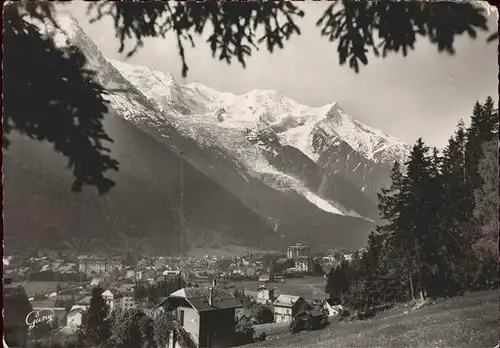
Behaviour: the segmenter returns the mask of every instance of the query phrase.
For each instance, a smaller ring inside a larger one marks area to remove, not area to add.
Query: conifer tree
[[[441,218],[442,214],[441,210],[443,206],[442,197],[443,197],[442,186],[442,159],[437,148],[434,147],[429,157],[428,182],[423,184],[423,193],[425,197],[425,219],[426,231],[423,231],[423,256],[427,272],[425,288],[429,295],[439,295],[442,291],[443,279],[442,277],[447,274],[446,247],[446,238],[444,234]]]
[[[376,272],[380,281],[376,284],[384,290],[382,292],[388,299],[399,300],[404,298],[411,293],[411,277],[407,263],[408,255],[404,252],[409,248],[405,245],[406,240],[402,238],[402,229],[400,217],[405,203],[405,194],[404,179],[399,162],[395,162],[391,172],[391,186],[388,188],[383,188],[378,195],[378,205],[380,217],[387,223],[376,227],[374,234],[380,237],[376,239],[374,235],[369,242],[368,252],[372,253],[370,262],[374,263],[374,256],[377,255]]]
[[[498,109],[495,108],[492,97],[487,97],[483,105],[476,102],[471,119],[471,123],[467,130],[467,140],[465,150],[465,166],[467,190],[467,196],[469,200],[469,209],[467,212],[469,218],[466,222],[467,229],[463,232],[467,234],[469,245],[477,243],[481,235],[481,225],[480,218],[477,214],[473,214],[476,202],[475,197],[475,193],[482,188],[484,183],[479,171],[479,164],[483,156],[483,144],[497,138],[498,128]],[[481,263],[471,251],[471,255],[467,259],[467,277],[473,276],[477,278],[478,271],[477,266],[481,267]],[[470,283],[470,279],[466,282]]]
[[[448,207],[452,208],[450,212],[458,223],[468,222],[471,216],[472,211],[472,207],[468,193],[466,182],[467,177],[466,170],[466,132],[463,120],[461,120],[457,126],[454,136],[450,137],[448,143],[443,152],[442,170],[443,178],[442,183],[444,186],[444,192],[447,193],[446,199],[448,203]]]
[[[363,267],[362,271],[364,276],[361,280],[365,283],[362,288],[363,292],[358,294],[364,298],[364,302],[368,305],[375,305],[387,299],[387,290],[385,286],[381,261],[381,257],[383,252],[383,241],[384,235],[372,231],[368,237],[368,246],[365,252],[362,256],[361,262]]]
[[[465,159],[466,143],[466,133],[464,122],[460,120],[454,135],[449,139],[448,144],[443,152],[442,171],[442,178],[441,182],[443,203],[441,206],[442,242],[445,249],[447,270],[448,274],[440,284],[447,283],[448,287],[454,288],[454,292],[461,292],[469,282],[468,276],[471,260],[471,233],[470,229],[473,203],[467,181],[467,171]],[[449,288],[448,291],[453,291]]]
[[[498,261],[499,253],[498,249],[499,227],[499,178],[498,155],[499,144],[497,140],[493,140],[483,144],[483,156],[479,163],[479,172],[481,176],[483,185],[475,193],[475,208],[474,213],[479,225],[478,235],[477,240],[473,247],[479,260],[479,268],[476,272],[482,275],[482,284],[477,284],[482,287],[498,287]]]
[[[421,299],[427,296],[427,292],[429,284],[432,259],[435,253],[435,245],[432,239],[433,222],[436,220],[432,216],[436,213],[431,210],[433,192],[432,191],[432,162],[428,154],[429,148],[424,144],[423,140],[419,138],[411,151],[410,158],[407,164],[407,174],[405,178],[406,183],[405,186],[406,191],[405,195],[406,203],[400,217],[401,223],[404,228],[401,238],[406,241],[405,246],[409,248],[409,263],[411,270],[416,272],[417,282],[416,286]]]
[[[494,109],[494,103],[491,97],[487,97],[483,105],[478,102],[474,105],[473,112],[471,119],[471,123],[467,131],[467,139],[465,155],[467,180],[469,188],[469,194],[472,198],[475,191],[481,188],[482,184],[482,180],[478,170],[479,162],[483,155],[483,144],[496,138],[498,129],[498,109]]]
[[[99,287],[95,287],[92,291],[92,296],[88,310],[82,313],[82,323],[78,331],[79,346],[84,347],[100,347],[106,344],[110,336],[110,324],[106,319],[109,309],[103,297],[102,298],[103,289]]]

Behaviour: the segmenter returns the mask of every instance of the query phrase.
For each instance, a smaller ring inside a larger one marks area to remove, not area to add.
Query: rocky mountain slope
[[[91,68],[99,72],[99,81],[110,90],[108,98],[112,110],[106,119],[106,128],[114,142],[111,153],[120,163],[120,170],[114,177],[118,185],[109,194],[100,199],[92,192],[74,194],[69,191],[70,174],[64,167],[65,161],[49,149],[35,142],[16,139],[15,145],[7,154],[11,158],[5,162],[4,211],[6,236],[48,244],[58,241],[97,237],[110,245],[117,239],[136,238],[168,251],[179,251],[180,163],[184,160],[184,211],[192,236],[206,236],[201,240],[211,245],[228,243],[277,248],[296,241],[306,242],[317,248],[331,247],[358,248],[365,245],[367,234],[374,225],[369,220],[377,217],[375,203],[348,181],[320,165],[296,144],[287,144],[287,138],[264,122],[258,127],[244,120],[231,119],[232,106],[213,106],[212,90],[200,85],[179,86],[172,78],[170,87],[166,88],[169,80],[165,74],[142,75],[144,85],[152,88],[140,88],[136,78],[124,73],[117,63],[105,59],[96,46],[72,18],[62,18],[59,23],[65,32],[53,31],[54,40],[62,46],[71,41],[84,51]],[[257,107],[258,91],[250,102]],[[155,86],[152,75],[162,82]],[[178,156],[181,149],[185,156]],[[42,213],[47,209],[55,212]]]
[[[398,139],[354,120],[335,102],[321,107],[307,107],[275,91],[255,90],[243,95],[221,92],[197,83],[179,85],[171,75],[139,66],[109,60],[127,79],[164,113],[166,119],[184,134],[208,146],[215,144],[236,153],[240,160],[255,172],[264,175],[278,171],[299,179],[312,194],[324,199],[344,213],[354,212],[366,217],[371,217],[366,209],[352,204],[336,191],[333,195],[319,189],[319,185],[311,185],[307,176],[297,174],[303,166],[317,165],[317,170],[327,173],[326,181],[342,182],[342,186],[354,187],[364,195],[349,193],[358,204],[366,199],[366,195],[376,202],[376,192],[388,183],[390,169],[396,160],[404,162],[410,147]],[[287,147],[299,150],[301,157],[286,158],[288,163],[293,163],[295,169],[284,168],[271,159],[282,155],[282,149]],[[259,135],[258,150],[248,143],[248,129]]]

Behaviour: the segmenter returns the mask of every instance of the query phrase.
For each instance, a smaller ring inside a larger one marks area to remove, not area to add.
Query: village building
[[[322,303],[321,307],[327,312],[327,316],[330,317],[336,317],[342,312],[343,308],[339,303],[340,302],[333,299],[325,299]]]
[[[68,313],[66,317],[66,326],[73,328],[78,328],[82,323],[82,318],[84,309],[80,307],[73,307]]]
[[[287,251],[287,255],[288,259],[294,259],[300,257],[310,257],[310,250],[309,246],[298,243],[298,244],[291,246],[288,247]]]
[[[164,277],[164,279],[167,279],[174,278],[181,275],[181,272],[178,270],[166,270],[162,272],[162,274]]]
[[[312,261],[310,257],[306,256],[301,256],[294,259],[294,267],[297,272],[310,272],[312,268]]]
[[[274,289],[268,289],[264,286],[260,286],[257,292],[257,302],[262,304],[265,305],[272,304],[275,299]]]
[[[131,309],[139,307],[138,306],[138,304],[134,297],[134,293],[133,290],[129,289],[119,288],[120,294],[119,307],[123,310]]]
[[[143,278],[143,274],[142,270],[130,268],[126,270],[125,274],[125,278],[132,279],[138,281],[142,280]]]
[[[199,287],[208,286],[211,284],[215,281],[216,277],[212,276],[196,274],[195,274],[190,277],[189,278],[188,282],[192,285],[201,286]]]
[[[116,269],[122,272],[123,266],[123,261],[121,257],[105,257],[83,256],[78,257],[79,263],[79,272],[87,274],[102,274],[100,273],[110,274]]]
[[[310,307],[307,303],[302,297],[298,296],[280,294],[273,304],[274,308],[274,319],[276,323],[291,323],[295,315],[308,309]]]
[[[211,287],[183,288],[173,293],[161,302],[158,306],[162,307],[167,311],[174,311],[175,322],[178,330],[172,331],[168,348],[180,348],[180,339],[179,335],[182,335],[182,340],[190,339],[196,347],[216,347],[220,348],[233,346],[236,342],[235,331],[236,320],[235,309],[242,307],[241,302],[237,299],[229,292],[216,286]]]
[[[304,272],[306,273],[311,271],[312,267],[312,262],[310,250],[309,246],[301,244],[296,244],[288,247],[287,252],[287,258],[293,260],[294,265],[293,269],[289,269],[289,271],[298,272]]]
[[[266,283],[272,281],[272,277],[271,274],[267,273],[262,273],[264,274],[260,274],[258,280],[259,282],[263,282]]]
[[[109,311],[112,311],[118,308],[121,308],[120,303],[121,305],[121,298],[122,298],[121,294],[117,291],[113,289],[107,289],[109,290],[105,290],[102,294],[102,298],[106,301],[107,306],[108,304]]]
[[[94,279],[93,277],[90,283],[90,286],[93,287],[97,286],[101,286],[105,283],[105,279],[101,277],[95,277]]]

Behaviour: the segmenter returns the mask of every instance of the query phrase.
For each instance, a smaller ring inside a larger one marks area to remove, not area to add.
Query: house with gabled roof
[[[175,323],[178,329],[172,332],[169,342],[169,348],[178,348],[182,347],[182,342],[189,338],[196,347],[229,347],[235,345],[236,308],[242,307],[240,300],[236,299],[233,294],[226,290],[215,286],[211,287],[189,287],[181,289],[173,293],[163,300],[158,306],[169,312],[174,312]]]
[[[295,315],[308,309],[310,306],[302,297],[282,294],[281,293],[273,303],[274,311],[274,319],[276,323],[292,322]]]

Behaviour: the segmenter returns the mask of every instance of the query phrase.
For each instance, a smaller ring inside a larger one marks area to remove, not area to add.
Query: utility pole
[[[254,186],[255,184],[253,178],[251,178],[251,185],[252,191],[251,189],[252,199],[252,227],[254,234],[255,232],[255,218],[256,212],[255,210],[256,206],[255,201],[255,197],[253,194],[255,191]],[[254,145],[254,161],[255,163],[254,168],[256,168],[257,158],[257,150]]]
[[[181,257],[185,256],[184,255],[184,232],[185,228],[184,223],[184,161],[183,157],[184,153],[183,151],[180,151],[180,161],[181,159],[180,168],[180,198],[181,214],[180,219],[181,217],[181,242],[180,240],[181,246]]]

